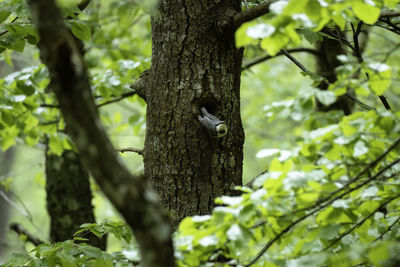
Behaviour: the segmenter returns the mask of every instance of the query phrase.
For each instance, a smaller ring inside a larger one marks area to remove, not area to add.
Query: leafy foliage
[[[365,27],[371,35],[377,33],[375,26],[390,30],[398,37],[398,20],[381,19],[388,11],[398,11],[398,0],[374,1],[353,0],[349,1],[324,0],[292,1],[274,1],[269,14],[241,26],[236,33],[237,46],[247,46],[246,56],[251,57],[265,50],[272,58],[283,49],[316,43],[324,38],[339,39],[334,33],[321,31],[325,26],[348,32],[347,40],[341,40],[349,53],[338,57],[343,64],[336,69],[337,81],[331,83],[325,92],[307,85],[317,86],[324,80],[312,72],[303,72],[304,78],[296,82],[296,92],[291,96],[265,105],[263,98],[251,100],[253,104],[245,107],[260,116],[258,103],[263,105],[263,119],[293,131],[293,144],[285,148],[264,147],[256,137],[249,137],[257,146],[259,158],[264,159],[268,170],[255,178],[251,186],[240,187],[241,195],[234,197],[223,196],[215,201],[219,204],[210,215],[189,217],[183,220],[174,238],[178,266],[398,266],[400,206],[400,138],[400,113],[395,111],[398,106],[393,100],[394,109],[388,110],[381,107],[378,98],[384,94],[396,99],[399,72],[397,46],[379,58],[373,53],[382,48],[381,42],[376,43],[372,37],[363,55],[357,53],[357,27]],[[121,1],[109,1],[107,7],[87,14],[68,5],[63,9],[74,36],[85,42],[87,63],[91,72],[93,91],[99,106],[129,92],[127,85],[149,66],[150,47],[149,41],[139,42],[140,36],[148,36],[148,20],[136,29],[139,35],[131,36],[131,24],[144,16],[144,10],[132,3]],[[64,149],[74,149],[74,145],[63,132],[64,126],[54,98],[46,89],[50,82],[45,66],[35,66],[16,72],[0,80],[0,86],[6,90],[0,91],[0,143],[3,150],[15,145],[18,139],[31,146],[48,139],[51,152],[60,155]],[[110,233],[128,243],[134,243],[132,235],[123,223],[106,222],[102,224],[85,224],[73,240],[52,244],[45,243],[26,254],[15,254],[4,266],[54,266],[58,264],[64,266],[134,266],[140,261],[135,244],[121,252],[109,253],[79,242],[86,239],[81,235],[89,231],[98,236]],[[38,40],[35,30],[29,22],[24,2],[16,0],[0,1],[0,26],[4,33],[0,37],[0,50],[5,61],[11,64],[10,51],[22,51],[27,43],[36,44]],[[358,111],[346,117],[339,111],[315,112],[316,99],[327,106],[352,90],[356,96]],[[143,130],[142,113],[136,112],[128,121],[136,133]],[[121,122],[121,116],[102,111],[103,119],[108,125]],[[110,23],[97,18],[119,16],[118,23]],[[255,92],[265,91],[264,87],[252,82]],[[250,8],[263,1],[249,1]],[[273,66],[275,73],[282,71],[278,66]],[[136,96],[131,101],[143,104]],[[280,83],[274,93],[279,96]],[[244,90],[244,97],[253,93]],[[254,115],[247,122],[252,124]],[[268,80],[272,88],[274,81]]]
[[[44,243],[36,247],[28,254],[19,253],[13,254],[13,257],[4,266],[58,266],[102,266],[106,267],[111,266],[125,267],[134,266],[121,252],[109,253],[105,252],[95,247],[82,243],[77,243],[77,241],[83,241],[87,239],[81,237],[86,233],[90,232],[100,236],[110,233],[114,235],[119,240],[123,239],[128,242],[131,240],[132,236],[128,228],[125,224],[117,222],[105,222],[101,225],[91,224],[82,225],[82,229],[77,232],[74,240],[69,240],[52,244]],[[128,249],[124,252],[127,253]]]

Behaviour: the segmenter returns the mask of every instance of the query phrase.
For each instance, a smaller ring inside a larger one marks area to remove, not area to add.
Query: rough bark
[[[83,166],[77,153],[73,151],[65,151],[61,156],[46,154],[46,165],[45,167],[46,177],[47,209],[50,216],[50,241],[57,242],[72,239],[74,234],[79,228],[82,223],[91,223],[95,222],[95,218],[92,203],[92,195],[90,185],[89,174]],[[90,241],[84,241],[100,248],[105,249],[106,243],[106,238],[100,239],[93,235],[83,236]]]
[[[142,77],[140,83],[145,85],[145,90],[138,90],[147,103],[146,137],[144,151],[144,161],[145,173],[161,197],[162,204],[172,212],[172,224],[176,225],[185,216],[210,213],[213,206],[215,197],[227,194],[232,194],[234,185],[242,185],[242,168],[244,135],[240,114],[240,76],[243,50],[235,48],[233,16],[240,11],[240,1],[236,0],[225,1],[193,0],[167,0],[159,2],[152,17],[152,67]],[[225,137],[217,139],[209,136],[199,123],[198,118],[202,106],[221,119],[225,120],[228,127],[228,133]]]
[[[140,248],[142,258],[141,266],[175,266],[170,228],[166,217],[159,204],[157,196],[145,179],[130,174],[126,167],[121,164],[100,122],[90,89],[89,81],[83,58],[73,38],[64,25],[60,12],[52,0],[28,0],[33,17],[33,21],[37,26],[40,38],[39,47],[42,61],[47,65],[51,79],[52,88],[56,95],[64,118],[70,134],[78,149],[83,163],[91,173],[103,191],[132,228]]]
[[[324,32],[329,31],[334,33],[339,38],[335,39],[324,37],[323,36],[323,40],[317,44],[317,49],[319,54],[316,58],[317,64],[317,73],[321,76],[327,79],[329,83],[334,83],[337,79],[335,69],[342,64],[337,57],[346,53],[341,40],[347,39],[343,32],[338,29],[331,29],[325,28],[321,31]],[[328,106],[324,105],[317,100],[317,109],[321,111],[338,110],[342,110],[346,116],[350,114],[354,105],[352,101],[345,95],[341,95],[335,102]],[[327,82],[318,87],[322,90],[327,90],[328,86]]]

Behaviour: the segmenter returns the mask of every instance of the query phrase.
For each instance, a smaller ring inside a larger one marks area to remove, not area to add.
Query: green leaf
[[[369,69],[367,69],[367,73],[369,74],[369,85],[373,92],[377,95],[382,95],[388,88],[391,82],[391,72],[392,72],[390,67],[384,64],[376,63],[372,63],[368,65]]]
[[[3,151],[7,150],[10,147],[16,144],[15,138],[16,138],[20,130],[18,129],[16,125],[13,125],[13,126],[2,130],[0,133],[1,141],[1,147]]]
[[[337,98],[336,97],[335,93],[331,91],[321,90],[317,90],[316,92],[316,96],[319,101],[323,104],[327,106],[335,102]]]
[[[108,260],[100,259],[96,259],[94,263],[93,261],[93,266],[100,267],[113,267],[114,265],[112,261]]]
[[[254,26],[256,26],[255,22],[249,22],[251,23],[246,23],[239,27],[240,28],[236,30],[235,35],[236,45],[239,47],[254,43],[258,43],[256,42],[258,41],[248,35],[247,32],[248,29]]]
[[[22,36],[18,35],[19,34],[7,33],[0,39],[0,46],[2,46],[6,48],[20,52],[21,52],[24,50],[25,44],[26,43]]]
[[[80,246],[80,250],[89,258],[101,258],[102,256],[102,252],[99,248],[91,246],[92,245],[83,244],[81,245]]]
[[[395,8],[397,4],[399,1],[397,0],[384,0],[384,4],[389,7],[391,8]]]
[[[307,28],[305,28],[297,30],[297,32],[303,35],[310,44],[313,44],[318,41],[322,41],[323,38],[322,37],[319,33],[313,31]]]
[[[198,241],[200,245],[204,247],[213,246],[218,244],[219,240],[216,236],[212,235],[210,236],[206,236],[201,239]]]
[[[337,14],[333,14],[332,17],[331,17],[334,22],[339,26],[341,30],[344,30],[345,29],[346,21],[342,14],[340,13],[335,13]]]
[[[389,258],[390,254],[388,247],[386,244],[381,244],[383,245],[374,248],[369,251],[368,256],[369,260],[376,266],[382,266],[382,263]]]
[[[12,12],[8,10],[4,9],[5,10],[0,10],[0,23],[3,23],[9,16]]]
[[[357,141],[357,142],[354,147],[354,149],[353,156],[357,158],[367,153],[369,150],[368,145],[367,147],[363,141]]]
[[[3,52],[4,60],[10,67],[13,67],[13,63],[11,57],[11,51],[9,50],[5,50],[4,54]]]
[[[357,17],[364,22],[369,24],[373,24],[378,20],[380,13],[380,9],[374,6],[365,3],[361,1],[358,1],[352,5],[352,8]]]
[[[71,255],[69,255],[65,253],[58,253],[58,256],[61,262],[61,265],[64,267],[77,267],[76,259]],[[64,252],[63,250],[62,252]]]
[[[59,136],[53,135],[51,135],[49,139],[49,148],[52,153],[59,156],[63,153],[64,149],[63,140],[60,139]]]
[[[30,96],[34,94],[35,90],[34,86],[30,83],[26,83],[25,81],[18,80],[17,83],[17,88],[25,95]]]
[[[71,26],[71,30],[76,37],[82,40],[87,42],[90,41],[91,35],[91,28],[87,22],[79,20],[73,20],[75,21],[70,21]]]
[[[271,36],[262,40],[261,43],[261,47],[264,49],[272,56],[276,55],[285,45],[289,43],[290,39],[289,38],[286,34],[278,33],[276,33]]]

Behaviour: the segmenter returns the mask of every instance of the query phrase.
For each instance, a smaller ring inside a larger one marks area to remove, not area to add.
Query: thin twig
[[[351,228],[344,232],[337,238],[331,243],[326,247],[325,246],[324,250],[327,250],[333,246],[338,242],[344,237],[356,229],[356,228],[361,226],[364,222],[370,218],[377,212],[388,204],[392,201],[400,197],[400,194],[397,195],[389,199],[383,203],[368,215],[359,222],[352,226]]]
[[[24,235],[27,237],[27,241],[28,241],[34,245],[37,246],[45,242],[43,241],[27,231],[23,226],[17,223],[11,223],[9,227],[12,230],[15,232],[20,235]]]
[[[392,27],[394,33],[395,32],[397,34],[399,34],[400,33],[400,29],[396,24],[392,23],[392,21],[388,18],[384,19],[386,20],[381,20],[379,21],[383,22]]]
[[[252,188],[253,184],[255,181],[257,179],[269,171],[267,170],[265,170],[263,171],[255,177],[250,180],[250,181],[245,184],[246,187],[248,187]]]
[[[324,28],[321,32],[340,42],[341,44],[345,44],[347,46],[352,50],[354,51],[354,47],[349,41],[344,38],[343,38],[339,35],[335,34],[332,30],[328,28]]]
[[[290,60],[304,72],[311,73],[313,73],[306,68],[306,67],[291,55],[288,52],[288,51],[282,49],[281,52]],[[346,96],[352,100],[361,107],[368,110],[372,110],[370,109],[377,110],[374,108],[369,106],[353,96],[352,97],[349,93],[345,93]],[[326,80],[322,80],[318,86],[318,88],[323,89],[321,88],[326,88],[330,85],[329,84]],[[379,98],[384,98],[380,100],[383,102],[386,108],[385,102],[388,106],[390,110],[390,107],[385,97],[383,96],[379,96]]]
[[[376,108],[370,106],[362,102],[358,99],[348,93],[345,93],[344,95],[354,102],[354,103],[358,105],[362,108],[366,110],[376,110]]]
[[[275,56],[267,55],[263,57],[256,59],[253,61],[247,64],[242,67],[242,71],[246,70],[250,68],[255,65],[268,60],[274,58],[278,56],[284,55],[282,51],[279,51]],[[313,54],[317,56],[319,56],[319,54],[317,50],[308,48],[297,48],[293,49],[288,49],[287,51],[288,53],[292,53],[305,52]]]
[[[8,31],[9,30],[4,30],[4,31],[0,33],[0,37],[1,36],[7,33]],[[18,16],[14,18],[11,22],[12,23],[14,23],[19,17]]]
[[[372,168],[374,167],[384,158],[395,148],[400,144],[400,138],[398,138],[392,145],[373,161],[368,164],[361,172],[352,179],[351,179],[345,184],[340,188],[332,192],[326,197],[322,199],[317,201],[312,207],[308,207],[303,210],[306,210],[315,208],[318,206],[327,201],[333,196],[357,181]]]
[[[380,18],[385,18],[396,17],[400,16],[400,11],[394,10],[388,10],[386,11],[382,11],[380,15]]]
[[[297,66],[304,72],[306,72],[310,73],[310,71],[296,59],[285,50],[283,49],[280,51]]]
[[[122,94],[122,95],[115,98],[107,101],[103,103],[97,105],[97,108],[99,108],[106,105],[120,101],[128,97],[135,95],[137,93],[134,91],[130,92],[127,92]]]
[[[53,104],[40,104],[40,107],[51,108],[59,108],[59,105]]]
[[[388,232],[398,223],[399,223],[400,219],[400,215],[384,232],[372,242],[375,242],[383,238],[384,235]]]
[[[357,28],[356,30],[352,22],[351,24],[352,30],[353,31],[354,53],[360,64],[364,62],[362,55],[360,51],[359,43],[358,38],[359,40],[359,34],[360,34],[362,29],[363,23],[364,22],[360,21],[357,26]],[[379,95],[381,96],[378,96],[384,106],[386,110],[391,110],[390,104],[388,102],[385,96],[383,95]],[[369,76],[367,72],[366,75],[366,76],[369,81]]]
[[[46,126],[59,123],[61,121],[58,119],[56,120],[46,122],[40,123],[39,126]]]
[[[351,188],[322,205],[309,212],[293,222],[284,229],[267,243],[259,252],[249,264],[245,265],[247,267],[252,265],[259,260],[264,253],[278,240],[285,234],[290,231],[292,227],[321,210],[330,205],[335,201],[342,198],[347,195],[372,181],[376,179],[386,171],[396,164],[400,162],[400,157],[387,166],[381,169],[379,172],[360,184],[352,188]]]
[[[138,154],[141,155],[143,154],[143,149],[131,148],[133,147],[129,148],[116,149],[116,151],[123,153],[128,152],[133,152]]]
[[[353,23],[351,23],[351,25],[353,33],[354,51],[355,56],[357,57],[359,62],[362,63],[363,61],[363,59],[360,51],[359,40],[359,36],[362,30],[363,23],[364,22],[360,21],[357,26],[357,29],[355,29]]]

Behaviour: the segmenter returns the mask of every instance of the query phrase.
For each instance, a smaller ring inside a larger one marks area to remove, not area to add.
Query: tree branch
[[[336,239],[326,247],[325,246],[324,250],[328,250],[330,248],[338,242],[344,237],[356,229],[356,228],[361,226],[364,222],[370,218],[377,212],[391,202],[396,199],[400,197],[400,194],[397,195],[389,199],[383,203],[373,211],[367,216],[357,223],[351,227],[351,228],[344,232]]]
[[[143,154],[143,149],[131,148],[133,147],[129,148],[116,149],[116,151],[123,153],[128,152],[133,152],[138,154],[141,155]]]
[[[53,104],[40,104],[40,107],[51,108],[59,108],[59,105]]]
[[[10,229],[17,233],[19,235],[24,235],[27,237],[27,241],[28,241],[34,245],[37,246],[45,242],[35,236],[29,232],[21,225],[17,223],[11,223],[9,227],[10,227]]]
[[[400,11],[394,10],[389,10],[385,11],[382,11],[379,18],[384,18],[399,17],[400,15]]]
[[[365,168],[352,179],[351,179],[345,184],[340,188],[332,192],[326,197],[322,199],[316,201],[316,204],[310,207],[303,209],[304,210],[312,209],[327,201],[332,197],[341,191],[347,188],[354,183],[361,179],[361,177],[374,167],[384,158],[395,148],[400,144],[400,138],[398,138],[394,143],[379,156],[373,161],[368,164]]]
[[[79,151],[82,160],[104,193],[125,219],[132,229],[139,246],[142,260],[141,264],[145,267],[175,267],[174,251],[172,243],[171,230],[166,213],[162,209],[157,196],[147,180],[139,176],[133,176],[126,167],[122,165],[100,121],[90,88],[90,84],[82,53],[78,47],[74,38],[66,27],[60,13],[53,0],[27,0],[32,13],[33,20],[37,27],[41,41],[39,45],[41,59],[48,66],[52,87],[57,97],[65,121],[68,126],[68,131]]]
[[[245,265],[247,267],[252,265],[259,260],[264,253],[278,240],[285,234],[291,230],[291,228],[307,218],[313,215],[319,211],[330,205],[335,201],[342,198],[347,195],[381,176],[385,172],[396,164],[400,162],[400,158],[397,159],[390,164],[382,169],[377,173],[368,179],[356,186],[351,188],[322,205],[318,207],[318,206],[313,210],[294,221],[285,228],[278,234],[273,238],[268,241],[268,242],[259,252],[249,264]],[[396,197],[400,197],[400,194],[399,196]],[[344,188],[346,187],[341,187]]]
[[[281,52],[297,66],[304,72],[313,73],[310,71],[301,63],[291,55],[288,52],[288,51],[282,49]],[[353,101],[358,105],[363,108],[367,110],[372,110],[370,109],[377,110],[374,108],[369,106],[353,96],[352,97],[349,93],[345,93],[345,96],[349,98]],[[318,88],[327,88],[329,85],[329,83],[325,80],[323,80],[318,86]],[[380,96],[381,99],[381,97],[385,98],[384,96]]]
[[[364,62],[359,45],[358,38],[359,40],[359,34],[360,34],[362,29],[363,23],[364,22],[360,21],[357,26],[357,28],[356,30],[352,22],[351,25],[353,33],[354,50],[353,48],[353,50],[355,55],[359,62],[359,63],[363,63]],[[381,96],[378,96],[384,106],[386,110],[391,110],[390,104],[388,102],[385,96],[383,95],[379,95]],[[366,75],[366,76],[369,81],[369,76],[367,72]]]
[[[235,29],[239,28],[240,26],[246,22],[248,22],[264,15],[270,12],[270,5],[278,0],[269,0],[249,9],[243,11],[239,13],[234,16],[233,21]]]
[[[133,91],[131,92],[127,92],[122,94],[122,95],[110,100],[109,100],[97,105],[97,108],[99,108],[106,105],[113,103],[118,102],[128,97],[130,97],[137,94],[135,93],[137,92]]]
[[[383,236],[393,228],[396,224],[400,222],[400,215],[384,232],[372,242],[375,242],[383,238]]]
[[[145,70],[135,82],[136,83],[131,84],[130,87],[130,88],[134,90],[138,96],[140,96],[145,102],[146,100],[146,92],[147,82],[151,74],[151,70],[149,69],[150,70]]]
[[[247,64],[242,67],[242,71],[246,70],[250,68],[255,65],[268,60],[274,58],[278,56],[284,55],[282,51],[280,51],[274,56],[267,55],[263,57],[258,58]],[[317,50],[308,48],[293,48],[295,49],[291,49],[285,50],[289,53],[293,53],[304,52],[310,53],[316,56],[319,56],[319,54]]]
[[[311,72],[295,58],[285,50],[283,49],[281,50],[282,54],[283,54],[289,59],[298,67],[304,72]]]
[[[0,36],[4,35],[4,34],[8,33],[8,30],[4,30],[3,32],[0,32]],[[19,17],[18,16],[14,18],[11,22],[12,23],[16,21]]]

